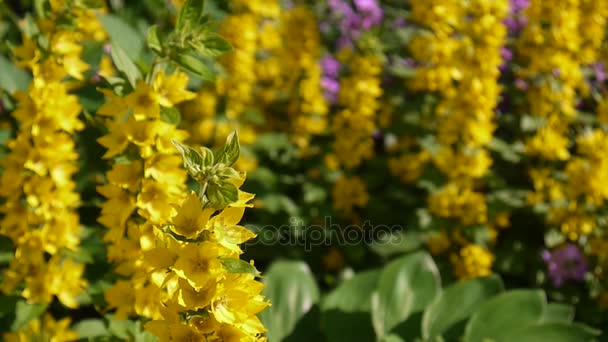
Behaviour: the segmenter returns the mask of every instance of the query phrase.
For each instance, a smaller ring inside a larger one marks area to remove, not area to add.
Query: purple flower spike
[[[546,265],[549,278],[550,278],[554,286],[557,288],[561,287],[566,281],[571,280],[580,282],[584,280],[584,277],[588,269],[587,263],[583,254],[579,247],[572,243],[568,243],[552,251],[546,250],[542,252],[542,258]]]

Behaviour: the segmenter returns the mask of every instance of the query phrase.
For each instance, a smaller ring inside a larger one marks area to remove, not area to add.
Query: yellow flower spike
[[[160,222],[169,217],[171,217],[174,210],[170,202],[171,198],[172,197],[167,188],[158,183],[148,179],[145,179],[142,183],[141,191],[137,197],[136,205],[139,208],[138,213],[142,216],[149,219],[153,222]]]
[[[189,238],[194,238],[205,229],[211,215],[215,211],[212,209],[203,209],[202,205],[199,198],[196,193],[191,192],[181,205],[177,209],[177,215],[172,220],[171,230],[177,234]]]

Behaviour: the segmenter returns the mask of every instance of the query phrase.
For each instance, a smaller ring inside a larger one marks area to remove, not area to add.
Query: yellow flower
[[[57,321],[48,313],[43,316],[43,318],[30,321],[26,326],[15,332],[6,333],[3,335],[5,342],[22,342],[37,341],[60,342],[67,342],[77,340],[79,337],[76,332],[69,330],[71,320],[67,318]]]
[[[143,81],[139,81],[136,85],[134,91],[126,96],[124,100],[128,108],[132,110],[135,119],[140,120],[146,118],[158,118],[160,114],[160,108],[159,104],[160,98],[159,94],[150,86]]]
[[[202,205],[196,193],[191,192],[181,206],[177,208],[177,215],[172,220],[171,230],[178,234],[187,238],[194,238],[204,230],[211,215],[215,211],[212,209],[203,209]]]
[[[462,248],[458,254],[452,254],[450,259],[453,265],[455,274],[461,279],[465,279],[491,275],[491,268],[494,261],[494,256],[487,250],[481,246],[473,244],[468,244]]]
[[[217,245],[213,243],[204,241],[206,242],[188,244],[181,249],[179,253],[179,257],[173,267],[176,274],[180,277],[187,280],[190,285],[196,289],[205,288],[211,282],[215,282],[217,277],[223,273],[224,271],[219,258],[223,253]]]
[[[196,94],[186,90],[188,82],[188,78],[186,74],[179,72],[177,72],[169,76],[165,75],[163,71],[156,74],[156,76],[153,85],[154,90],[158,97],[159,104],[165,107],[172,107],[184,101],[194,99]]]

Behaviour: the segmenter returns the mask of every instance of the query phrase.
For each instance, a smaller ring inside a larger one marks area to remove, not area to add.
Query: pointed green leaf
[[[123,73],[127,78],[132,87],[135,88],[137,81],[141,79],[142,75],[137,67],[121,47],[114,43],[112,43],[111,54],[112,59],[117,69]]]
[[[383,269],[377,287],[372,296],[372,320],[376,334],[380,337],[387,335],[390,331],[398,325],[405,322],[413,313],[421,312],[441,291],[439,273],[436,265],[431,257],[423,251],[406,255],[391,262]]]
[[[108,336],[109,332],[103,320],[99,319],[85,319],[75,324],[72,328],[78,334],[81,339],[88,339],[103,336]]]
[[[216,34],[210,34],[199,44],[193,46],[198,52],[204,55],[212,57],[216,57],[226,53],[232,50],[231,45],[224,39],[220,36]]]
[[[209,201],[214,208],[221,208],[225,207],[229,204],[236,202],[238,199],[238,189],[233,184],[226,182],[219,184],[209,184],[207,188],[206,195]]]
[[[545,293],[541,290],[513,290],[499,295],[482,304],[474,313],[466,326],[465,331],[464,340],[470,342],[480,342],[488,340],[497,340],[506,334],[504,332],[513,331],[538,324],[540,322],[547,307]]]
[[[573,321],[574,317],[574,309],[571,305],[555,303],[549,303],[543,316],[542,321],[549,323],[558,323],[560,322],[565,323],[569,323]]]
[[[370,341],[375,339],[375,333],[370,319],[371,301],[372,292],[376,288],[381,271],[375,270],[360,273],[345,281],[325,297],[321,305],[322,313],[321,323],[327,336],[329,341],[336,341],[340,340],[351,341]],[[348,330],[343,328],[347,325],[351,327]]]
[[[238,135],[236,131],[233,131],[228,137],[225,144],[216,154],[216,163],[221,163],[226,165],[231,166],[237,161],[240,154],[240,147]]]
[[[538,325],[527,326],[514,331],[506,330],[499,331],[498,336],[492,341],[501,342],[510,342],[514,341],[521,342],[537,342],[541,341],[562,342],[585,342],[592,341],[599,333],[599,332],[584,325],[554,322],[552,323],[545,323]]]
[[[20,69],[11,62],[5,57],[0,55],[0,89],[4,90],[10,94],[17,90],[26,90],[30,81],[31,77],[24,71]]]
[[[181,31],[198,25],[200,21],[203,16],[204,6],[204,0],[186,0],[183,5],[178,15],[176,23],[176,30]]]
[[[127,56],[132,60],[138,60],[143,51],[145,46],[144,37],[130,25],[121,18],[113,14],[100,15],[99,18],[104,28],[114,43],[122,48]]]
[[[172,140],[173,144],[178,150],[182,156],[184,162],[184,166],[189,173],[194,176],[203,168],[204,164],[204,159],[202,155],[195,149],[189,146],[174,140]]]
[[[174,61],[180,66],[186,70],[189,71],[205,80],[214,81],[216,77],[215,73],[211,70],[198,58],[188,54],[180,54],[174,57]]]
[[[307,265],[300,261],[275,261],[264,276],[263,281],[266,286],[263,292],[267,299],[271,301],[272,306],[261,312],[259,316],[267,329],[267,336],[269,341],[281,341],[292,333],[298,323],[315,305],[319,300],[319,291],[315,279]]]
[[[39,318],[46,310],[49,304],[29,304],[24,301],[18,301],[15,310],[15,320],[11,326],[11,330],[14,331],[19,329],[23,327],[30,321]]]
[[[255,266],[243,260],[235,258],[223,257],[219,259],[225,269],[230,273],[247,273],[252,274],[257,277],[260,273],[255,267]]]
[[[161,106],[161,110],[160,115],[162,120],[170,124],[177,126],[181,121],[181,114],[177,108],[173,107],[165,107]]]
[[[451,327],[469,317],[474,310],[485,301],[500,292],[504,289],[502,282],[497,276],[482,278],[478,278],[457,283],[445,289],[426,309],[423,316],[422,325],[422,333],[424,338],[431,340],[441,335]]]
[[[154,25],[149,28],[146,40],[147,41],[147,45],[151,50],[155,52],[159,55],[162,56],[162,45],[159,37],[158,26]]]

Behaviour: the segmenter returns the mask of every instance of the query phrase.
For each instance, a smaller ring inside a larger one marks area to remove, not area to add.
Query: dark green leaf
[[[225,182],[220,184],[209,184],[207,190],[206,195],[209,201],[213,207],[218,208],[222,208],[238,200],[238,189],[231,183]]]
[[[75,332],[77,332],[80,338],[93,338],[101,336],[108,336],[109,332],[103,320],[99,319],[85,319],[75,324],[72,328]]]
[[[220,163],[224,164],[228,166],[232,166],[238,159],[240,152],[240,147],[238,135],[236,131],[233,131],[227,138],[225,145],[217,152],[215,157],[216,163]]]
[[[493,341],[500,342],[510,342],[514,341],[521,342],[538,342],[542,341],[559,342],[585,342],[592,341],[594,337],[600,333],[583,325],[575,324],[557,323],[547,323],[524,327],[515,331],[505,330],[500,331]]]
[[[174,140],[171,140],[180,153],[184,161],[184,166],[191,175],[195,175],[205,166],[203,157],[198,150]]]
[[[123,73],[124,73],[132,87],[135,88],[137,81],[141,79],[142,76],[139,70],[132,60],[124,51],[121,47],[113,43],[111,50],[111,56],[114,63],[117,69]]]
[[[305,263],[298,261],[278,261],[273,263],[263,279],[266,286],[263,293],[271,302],[272,306],[266,309],[260,313],[260,318],[268,330],[267,335],[269,341],[281,341],[292,332],[299,320],[307,314],[319,299],[319,291],[314,278],[309,268]]]
[[[571,305],[555,303],[549,303],[543,316],[542,321],[549,323],[569,323],[573,321],[574,315],[574,309]]]
[[[495,276],[484,278],[479,278],[457,283],[445,289],[425,310],[422,322],[422,333],[424,338],[432,340],[441,335],[454,325],[459,322],[466,319],[477,307],[485,301],[503,290],[503,285],[501,279]]]
[[[26,72],[20,69],[11,62],[5,57],[0,55],[0,88],[11,94],[17,90],[26,90],[30,82],[31,78]]]
[[[216,77],[215,73],[211,70],[198,58],[191,55],[185,54],[180,54],[175,57],[175,62],[180,66],[186,70],[191,72],[202,79],[210,81],[214,81]]]
[[[146,40],[148,48],[155,52],[159,55],[162,56],[162,45],[159,37],[158,26],[154,25],[149,28]]]
[[[208,56],[212,57],[216,57],[226,53],[232,50],[231,45],[224,39],[218,35],[212,34],[203,40],[201,44],[194,46],[197,51],[202,54]]]
[[[515,330],[538,324],[542,318],[546,308],[546,299],[543,290],[513,290],[499,295],[482,304],[474,313],[468,323],[465,329],[465,340],[471,342],[481,342],[487,340],[497,340],[503,336],[506,332]]]
[[[422,311],[436,296],[441,290],[438,269],[430,256],[422,251],[412,254],[406,255],[388,264],[382,271],[377,288],[372,297],[372,320],[376,334],[380,337],[384,336],[395,327],[406,320],[411,314]]]
[[[230,273],[247,273],[252,274],[257,277],[260,273],[253,265],[241,259],[225,257],[221,257],[220,261],[225,269]]]
[[[345,281],[325,297],[322,304],[322,316],[321,323],[327,336],[330,341],[336,341],[340,340],[351,341],[370,341],[375,339],[375,333],[370,319],[371,301],[371,295],[377,284],[380,276],[380,271],[368,271],[357,274],[352,278]],[[349,326],[349,329],[344,329],[345,326]]]
[[[112,42],[121,47],[130,60],[135,61],[139,58],[142,53],[145,44],[143,36],[121,18],[112,14],[107,14],[105,15],[101,15],[99,18],[103,26],[110,37]]]
[[[204,7],[204,0],[186,0],[183,5],[178,15],[176,23],[176,31],[182,31],[187,28],[198,26],[203,15]]]
[[[175,126],[179,125],[181,121],[181,114],[179,110],[173,107],[165,107],[161,106],[161,110],[160,115],[162,120],[166,122]]]
[[[18,301],[15,310],[16,317],[10,329],[14,331],[23,327],[30,321],[39,318],[46,310],[49,304],[29,304],[24,301]]]

